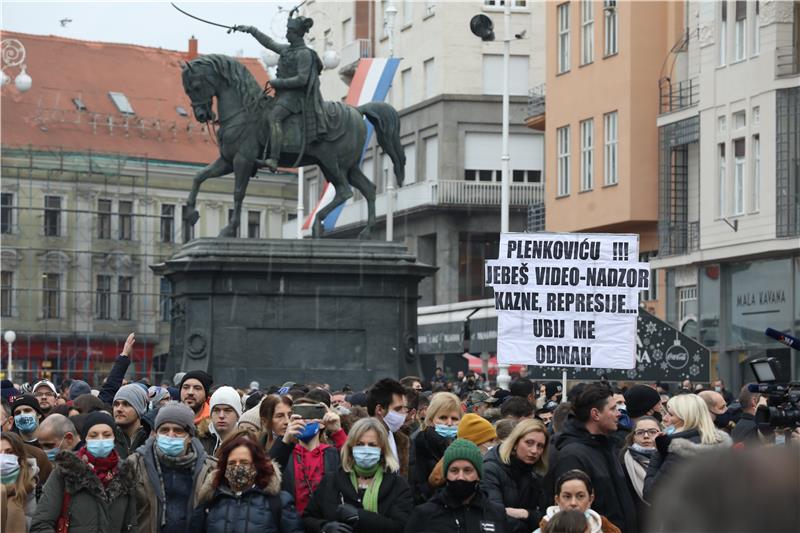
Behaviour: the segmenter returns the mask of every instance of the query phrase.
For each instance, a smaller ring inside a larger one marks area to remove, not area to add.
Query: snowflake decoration
[[[695,354],[693,357],[693,361],[696,363],[700,363],[701,359],[701,355],[700,357],[699,353],[695,353]]]
[[[644,372],[645,370],[645,366],[644,364],[641,364],[637,365],[637,370],[640,372]]]
[[[652,342],[651,338],[649,337],[645,337],[643,341],[643,343],[646,347],[650,347]]]
[[[605,373],[605,369],[599,368],[597,369],[596,370],[596,374],[599,378],[601,376]]]
[[[653,357],[653,359],[657,361],[661,361],[663,358],[663,352],[661,349],[655,348],[652,353]]]
[[[652,322],[648,322],[646,326],[645,327],[647,334],[651,335],[655,333],[657,329],[657,328],[656,324]]]
[[[662,362],[661,364],[660,362],[660,368],[665,371],[667,370],[669,366],[666,362]]]
[[[628,378],[633,379],[637,377],[637,373],[638,374],[636,369],[631,369],[626,371],[626,376],[627,374]]]
[[[700,371],[700,369],[698,365],[691,365],[689,369],[689,372],[693,377],[699,375]]]

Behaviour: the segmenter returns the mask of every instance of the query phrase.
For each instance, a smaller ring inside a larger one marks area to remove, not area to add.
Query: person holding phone
[[[339,450],[348,437],[341,428],[340,416],[334,411],[328,409],[326,405],[307,398],[300,398],[294,401],[291,418],[283,438],[274,442],[269,454],[280,466],[283,474],[282,489],[294,497],[296,508],[301,515],[324,475],[329,472],[335,472],[340,466]],[[333,442],[333,446],[321,440],[325,430]]]

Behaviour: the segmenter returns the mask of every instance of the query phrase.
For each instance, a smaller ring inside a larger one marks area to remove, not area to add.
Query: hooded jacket
[[[585,425],[571,417],[565,425],[564,430],[553,438],[549,460],[550,468],[545,478],[546,501],[554,501],[555,482],[564,473],[573,469],[579,469],[588,474],[593,483],[595,500],[592,506],[595,511],[607,518],[624,533],[632,533],[637,530],[636,499],[627,481],[624,469],[612,440],[603,435],[595,435],[588,432]]]
[[[416,507],[405,529],[405,533],[482,533],[487,530],[496,533],[505,533],[509,531],[504,507],[493,502],[482,492],[478,491],[470,502],[465,504],[453,500],[446,488],[438,491],[429,501]]]
[[[434,494],[434,488],[428,484],[428,479],[435,467],[437,463],[443,456],[446,449],[453,440],[438,435],[432,426],[420,431],[414,439],[413,445],[415,450],[415,470],[413,478],[415,486],[415,497],[420,504],[428,499]]]
[[[535,528],[542,514],[540,510],[544,503],[541,477],[531,470],[527,471],[516,465],[502,463],[499,454],[499,447],[493,447],[484,458],[484,472],[480,485],[490,501],[503,507],[526,509],[530,515],[527,520],[508,517],[508,530],[512,532],[530,532]]]
[[[67,509],[70,533],[99,533],[126,532],[136,527],[136,503],[133,491],[135,478],[131,468],[124,461],[120,460],[117,475],[109,481],[105,488],[90,466],[75,454],[62,451],[55,458],[55,468],[44,487],[42,495],[33,517],[30,532],[35,533],[54,533],[61,511],[65,492],[70,494],[71,499]]]
[[[590,533],[620,533],[620,530],[605,517],[598,514],[595,510],[589,509],[584,513],[589,523]],[[556,513],[560,512],[560,508],[557,506],[549,506],[545,515],[540,522],[538,531],[543,530],[545,526]]]

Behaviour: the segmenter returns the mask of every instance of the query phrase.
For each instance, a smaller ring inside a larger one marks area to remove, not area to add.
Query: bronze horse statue
[[[184,222],[193,226],[200,217],[195,205],[200,186],[206,179],[235,173],[234,210],[228,224],[220,232],[219,237],[233,237],[238,235],[242,205],[249,181],[256,173],[269,136],[268,116],[275,99],[264,92],[247,68],[231,57],[213,54],[200,57],[182,65],[182,79],[185,92],[190,98],[195,119],[202,123],[218,121],[217,138],[220,157],[196,173],[186,207]],[[375,224],[375,205],[376,187],[359,168],[367,133],[364,116],[374,125],[378,143],[391,159],[398,186],[403,186],[405,157],[400,141],[398,113],[389,105],[378,101],[357,107],[326,101],[326,108],[333,125],[326,138],[301,146],[284,141],[279,164],[285,167],[294,166],[298,160],[301,166],[318,165],[326,179],[335,189],[335,198],[317,213],[313,223],[312,236],[318,239],[323,233],[322,222],[329,213],[353,196],[351,185],[360,191],[367,201],[368,211],[367,224],[358,236],[368,239]],[[217,116],[213,110],[213,97],[217,99]]]

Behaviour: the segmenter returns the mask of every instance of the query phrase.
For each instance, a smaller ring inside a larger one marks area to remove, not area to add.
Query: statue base
[[[418,284],[425,277],[432,275],[436,268],[418,263],[402,244],[373,241],[341,240],[264,240],[229,238],[201,238],[186,244],[172,258],[151,267],[157,275],[165,276],[172,283],[171,347],[163,376],[169,380],[174,372],[201,369],[213,375],[215,385],[226,384],[243,388],[255,379],[263,387],[288,381],[328,383],[335,390],[349,383],[356,391],[384,377],[398,377],[420,373],[416,347]]]

